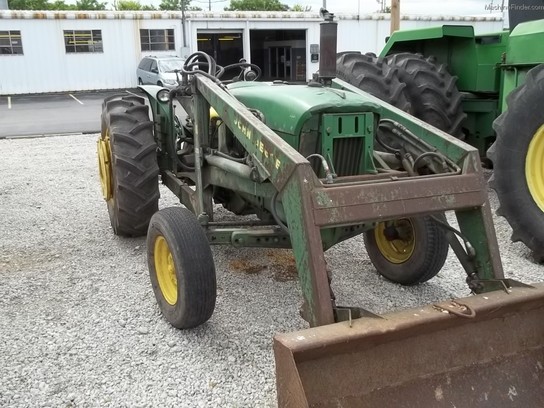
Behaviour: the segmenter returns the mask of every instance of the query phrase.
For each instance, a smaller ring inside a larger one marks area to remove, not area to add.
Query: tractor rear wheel
[[[416,218],[408,218],[378,223],[375,229],[365,233],[364,238],[365,246],[370,259],[380,274],[391,281],[405,285],[414,285],[430,280],[440,271],[447,257],[449,245],[443,230],[431,217],[420,217]]]
[[[527,74],[525,83],[510,93],[507,98],[508,109],[495,120],[496,141],[486,153],[493,163],[494,173],[490,181],[491,187],[496,191],[500,204],[498,214],[506,218],[513,230],[512,238],[514,242],[521,241],[534,252],[535,259],[539,262],[544,261],[544,63],[530,70]]]
[[[426,58],[419,54],[405,53],[399,53],[387,57],[388,64],[399,69],[398,76],[406,85],[406,91],[412,107],[412,114],[418,118],[461,140],[465,138],[462,128],[462,124],[466,116],[461,105],[462,99],[456,85],[457,78],[450,75],[444,65],[436,65],[433,57]]]
[[[98,141],[98,156],[100,179],[103,196],[107,203],[111,226],[116,235],[129,236],[140,236],[146,234],[148,225],[152,216],[158,209],[159,190],[158,181],[157,147],[153,134],[153,123],[149,120],[148,108],[141,97],[117,95],[106,99],[103,104],[101,136]]]
[[[149,227],[147,238],[147,244],[148,264],[152,286],[161,311],[168,322],[177,328],[184,329],[195,327],[204,323],[210,318],[214,311],[216,299],[216,279],[215,268],[212,253],[206,235],[193,213],[185,208],[175,207],[169,207],[158,212],[152,217]]]
[[[404,111],[409,112],[411,109],[405,89],[406,85],[399,80],[398,75],[398,70],[388,65],[385,60],[378,58],[374,55],[370,54],[348,53],[339,53],[337,59],[337,69],[336,73],[338,78]]]

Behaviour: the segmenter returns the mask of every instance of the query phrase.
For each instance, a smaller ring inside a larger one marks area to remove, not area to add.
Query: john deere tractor
[[[301,314],[311,328],[305,331],[277,335],[274,340],[278,402],[283,407],[474,406],[474,393],[490,407],[503,406],[513,392],[523,406],[544,406],[542,363],[544,359],[544,287],[524,285],[504,278],[478,149],[409,114],[408,101],[400,109],[336,77],[336,25],[330,13],[322,24],[320,74],[306,85],[258,82],[260,69],[246,62],[220,68],[210,56],[199,52],[189,56],[181,72],[178,86],[171,90],[155,86],[141,86],[144,97],[120,95],[104,100],[98,151],[101,185],[114,233],[123,236],[147,235],[147,253],[151,284],[164,319],[177,328],[189,329],[205,323],[214,312],[217,286],[211,245],[231,245],[235,247],[292,248],[303,298]],[[411,286],[432,279],[443,266],[450,247],[458,259],[461,273],[474,297],[443,302],[400,313],[378,316],[355,306],[337,305],[324,255],[328,248],[363,233],[367,252],[377,271],[393,282]],[[171,190],[183,205],[158,210],[159,181]],[[381,64],[392,103],[400,102],[400,80]],[[216,215],[218,205],[235,215],[226,220]]]
[[[484,35],[475,35],[472,26],[447,26],[394,32],[388,40],[379,57],[367,54],[343,53],[338,56],[338,77],[384,100],[438,128],[476,147],[482,157],[494,170],[490,185],[497,193],[500,203],[498,213],[506,218],[513,230],[512,240],[524,242],[532,251],[537,261],[544,261],[544,19],[544,4],[542,0],[527,1],[510,1],[509,8],[511,30]]]

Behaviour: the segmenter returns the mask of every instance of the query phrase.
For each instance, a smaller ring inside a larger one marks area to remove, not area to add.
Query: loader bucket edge
[[[348,321],[274,336],[274,349],[276,364],[276,378],[279,407],[470,407],[544,407],[544,284],[536,284],[531,287],[512,287],[509,293],[498,291],[384,315],[379,318],[362,318],[353,320],[351,328]],[[449,313],[448,308],[460,312],[464,317]]]

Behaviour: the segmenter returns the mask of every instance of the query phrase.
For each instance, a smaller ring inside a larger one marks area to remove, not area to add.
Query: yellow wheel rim
[[[525,169],[527,184],[530,192],[535,202],[544,213],[544,124],[537,131],[533,137],[527,152]]]
[[[377,246],[382,255],[390,262],[396,264],[400,264],[406,262],[413,254],[415,247],[416,238],[413,226],[409,219],[394,220],[396,221],[378,223],[374,231]],[[386,236],[385,231],[387,226],[394,226],[399,233],[399,238],[390,240]]]
[[[111,199],[113,195],[112,190],[112,184],[113,186],[112,177],[111,152],[109,134],[107,131],[104,138],[100,137],[98,140],[98,144],[97,148],[98,156],[99,173],[101,188],[103,197],[107,202]]]
[[[154,248],[154,263],[159,287],[164,298],[170,305],[175,305],[177,301],[178,295],[177,279],[173,256],[165,239],[163,236],[158,236],[155,241]]]

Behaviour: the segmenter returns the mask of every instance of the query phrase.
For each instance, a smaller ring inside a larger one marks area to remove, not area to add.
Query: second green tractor
[[[510,14],[511,25],[516,24],[513,29],[486,35],[475,35],[473,26],[446,26],[394,32],[379,56],[351,52],[337,54],[337,76],[371,94],[478,148],[480,155],[495,170],[489,184],[496,191],[500,204],[498,213],[506,218],[512,228],[512,241],[522,241],[531,251],[538,262],[544,261],[544,20],[524,21]],[[543,17],[532,12],[530,18]]]

